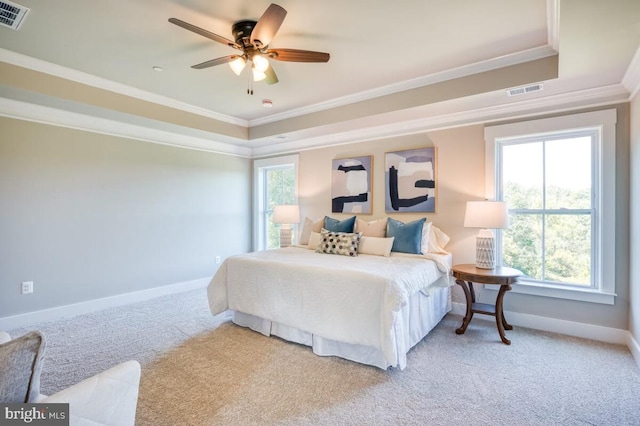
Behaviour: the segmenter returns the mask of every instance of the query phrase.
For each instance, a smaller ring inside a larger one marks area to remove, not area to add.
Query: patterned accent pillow
[[[315,251],[320,253],[335,254],[354,257],[358,256],[358,247],[362,234],[363,233],[351,233],[333,232],[323,229],[321,233],[321,238]]]

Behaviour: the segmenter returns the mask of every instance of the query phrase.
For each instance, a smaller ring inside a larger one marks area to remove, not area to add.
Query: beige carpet
[[[231,324],[225,316],[214,318],[208,312],[204,289],[37,326],[48,338],[48,354],[42,378],[43,391],[51,393],[126,359],[138,359],[143,366],[137,417],[137,425],[569,425],[640,425],[640,372],[626,347],[519,328],[507,332],[513,343],[510,347],[500,343],[494,323],[477,316],[462,337],[453,332],[460,322],[460,317],[449,315],[409,353],[408,366],[403,372],[393,369],[385,371],[332,357],[317,357],[306,347],[267,337]],[[28,330],[12,330],[15,336]]]

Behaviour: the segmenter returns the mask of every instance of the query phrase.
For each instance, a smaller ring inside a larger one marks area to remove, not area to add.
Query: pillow
[[[316,250],[320,241],[321,237],[321,234],[317,232],[312,231],[310,237],[309,236],[308,247],[309,249]]]
[[[336,232],[353,233],[355,224],[356,216],[340,221],[340,220],[332,218],[325,216],[324,223],[324,228],[329,231]]]
[[[0,403],[33,403],[40,394],[40,377],[45,346],[44,336],[36,330],[20,337],[0,345]]]
[[[437,253],[448,253],[445,248],[449,241],[450,241],[450,237],[434,225],[430,225],[430,230],[428,242],[428,252]]]
[[[421,237],[421,250],[423,254],[429,252],[429,244],[432,233],[431,230],[432,224],[432,222],[428,222],[428,221],[424,223]]]
[[[321,234],[321,238],[316,250],[316,252],[322,253],[344,255],[353,257],[357,256],[359,241],[360,243],[361,233],[352,233],[334,232],[323,230]]]
[[[387,237],[395,237],[393,244],[392,251],[415,254],[422,254],[422,231],[427,218],[422,218],[412,222],[404,223],[391,218],[389,218],[388,221]]]
[[[364,220],[357,218],[356,220],[354,232],[362,232],[363,236],[372,237],[386,237],[387,218],[375,220],[368,222]]]
[[[302,230],[300,234],[299,243],[301,245],[308,245],[311,232],[319,233],[324,225],[324,218],[316,221],[313,221],[306,216]]]
[[[375,237],[371,237],[363,235],[360,240],[358,247],[358,253],[382,256],[389,257],[393,245],[394,237],[385,238]]]

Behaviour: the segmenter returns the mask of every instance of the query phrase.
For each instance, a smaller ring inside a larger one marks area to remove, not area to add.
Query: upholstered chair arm
[[[126,426],[135,424],[135,419],[141,371],[140,364],[136,361],[128,361],[78,383],[53,395],[37,401],[43,403],[70,403],[70,425],[119,425]]]

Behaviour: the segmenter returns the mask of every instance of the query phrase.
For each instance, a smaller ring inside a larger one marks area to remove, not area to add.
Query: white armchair
[[[38,394],[31,402],[40,403],[69,403],[70,425],[109,425],[135,425],[135,419],[141,371],[140,364],[132,359],[80,382],[51,396]],[[0,349],[12,340],[7,333],[0,331]],[[2,369],[0,369],[0,376],[2,376]]]

